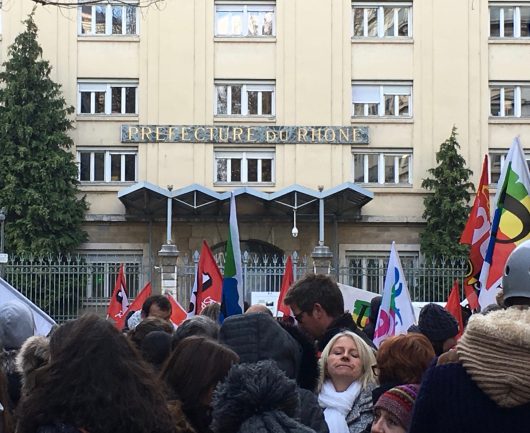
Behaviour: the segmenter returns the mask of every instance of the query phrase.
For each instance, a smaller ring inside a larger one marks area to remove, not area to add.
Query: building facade
[[[414,260],[420,255],[419,235],[424,225],[422,180],[436,163],[434,154],[456,125],[462,153],[478,182],[483,156],[490,153],[492,193],[506,152],[517,134],[525,146],[530,130],[530,1],[444,0],[382,1],[318,0],[161,0],[156,2],[120,0],[69,7],[38,6],[35,16],[44,57],[53,65],[52,78],[61,84],[67,102],[75,107],[73,137],[79,169],[80,188],[90,203],[85,226],[90,238],[81,250],[89,256],[110,253],[128,260],[155,261],[164,244],[175,243],[182,257],[193,254],[204,239],[219,252],[227,238],[229,191],[236,191],[242,248],[257,252],[310,255],[320,243],[330,247],[334,267],[347,265],[354,259],[367,265],[382,261],[394,240],[403,258]],[[2,61],[34,4],[31,0],[4,0],[2,5],[0,55]]]

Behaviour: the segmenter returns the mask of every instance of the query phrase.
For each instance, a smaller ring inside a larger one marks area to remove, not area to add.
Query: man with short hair
[[[169,300],[164,296],[160,295],[152,295],[146,299],[142,306],[141,315],[143,319],[150,317],[157,317],[169,321],[171,316],[172,310],[171,304]]]
[[[344,301],[338,285],[329,276],[318,274],[310,274],[294,283],[285,296],[284,303],[290,307],[299,325],[304,331],[317,340],[317,348],[321,352],[334,335],[343,330],[349,330],[359,335],[370,347],[374,347],[372,342],[356,325],[350,313],[344,312]]]

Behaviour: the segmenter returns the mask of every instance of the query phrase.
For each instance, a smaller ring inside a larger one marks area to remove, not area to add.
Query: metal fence
[[[120,264],[124,263],[129,298],[134,298],[147,282],[151,282],[155,292],[160,291],[161,283],[161,268],[151,260],[151,264],[135,259],[127,262],[127,257],[104,256],[100,258],[77,256],[76,257],[35,259],[31,258],[13,258],[6,264],[0,266],[0,273],[4,279],[45,311],[59,323],[78,316],[88,310],[104,316],[115,282]],[[455,279],[459,280],[461,287],[466,269],[466,262],[459,260],[448,260],[435,263],[426,262],[404,263],[403,265],[412,301],[445,301]],[[286,257],[266,256],[244,253],[242,257],[242,267],[245,286],[245,300],[250,302],[251,292],[276,292],[280,290]],[[331,274],[338,282],[378,293],[382,291],[386,269],[386,262],[380,262],[375,266],[368,266],[362,261],[350,261],[349,265],[331,270]],[[183,257],[175,268],[175,287],[178,301],[185,307],[189,304],[190,293],[194,283],[198,252],[191,258]],[[293,253],[294,280],[313,270],[311,259]],[[221,253],[215,257],[222,273],[224,266],[224,257]]]

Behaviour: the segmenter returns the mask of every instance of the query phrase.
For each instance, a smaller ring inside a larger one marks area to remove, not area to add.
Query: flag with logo
[[[488,155],[485,155],[483,165],[481,177],[470,215],[460,239],[460,243],[470,245],[468,264],[468,270],[464,279],[464,289],[471,309],[474,310],[478,308],[478,300],[475,290],[480,288],[479,280],[487,249],[491,230],[490,215],[489,181],[488,178]]]
[[[518,138],[515,138],[505,160],[501,173],[495,198],[495,209],[488,246],[480,278],[481,288],[479,295],[479,303],[482,308],[496,303],[496,295],[500,288],[505,264],[511,252],[520,244],[530,238],[530,175],[523,151]]]
[[[225,255],[225,263],[222,290],[222,298],[220,318],[221,322],[227,317],[237,314],[241,314],[244,310],[243,301],[243,282],[241,262],[241,257],[235,196],[232,191],[230,203],[229,231]]]
[[[185,309],[181,305],[171,294],[167,293],[166,292],[166,296],[171,304],[172,310],[170,320],[174,325],[179,326],[187,317],[187,313]]]
[[[458,280],[455,280],[451,291],[446,304],[445,309],[457,320],[459,329],[456,338],[460,338],[462,334],[464,329],[463,324],[462,311],[460,301],[460,296],[459,285]]]
[[[213,303],[221,303],[222,294],[223,278],[211,250],[205,240],[203,242],[197,269],[196,280],[196,314],[200,314],[205,307]]]
[[[124,328],[125,324],[125,319],[131,315],[129,313],[140,311],[142,308],[143,304],[148,297],[152,295],[152,287],[149,281],[144,287],[138,294],[134,300],[130,305],[121,319],[116,321],[116,325],[120,330]]]
[[[376,347],[379,347],[382,342],[388,337],[406,333],[409,327],[416,322],[415,315],[399,256],[395,248],[395,244],[393,241],[392,245],[384,285],[381,306],[378,314],[376,328],[373,341]]]
[[[108,308],[107,314],[107,318],[112,319],[118,328],[120,323],[124,320],[129,304],[126,287],[126,283],[124,269],[124,264],[121,264],[119,270],[115,285]]]
[[[286,263],[278,300],[277,305],[277,311],[283,313],[282,317],[293,316],[292,312],[289,306],[285,305],[283,301],[285,297],[288,290],[293,283],[294,279],[292,259],[290,255],[287,259]]]

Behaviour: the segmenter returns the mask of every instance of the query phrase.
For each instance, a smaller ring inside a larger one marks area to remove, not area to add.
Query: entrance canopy
[[[319,215],[319,200],[323,198],[326,216],[331,214],[341,221],[360,219],[360,209],[373,198],[373,193],[352,183],[348,182],[332,188],[320,191],[311,189],[295,184],[276,192],[268,193],[249,187],[233,189],[237,199],[238,221],[253,221],[262,219],[277,220],[291,219],[295,210],[299,220],[317,220]],[[166,219],[168,199],[171,199],[173,220],[202,221],[226,220],[229,214],[230,191],[217,192],[198,184],[193,184],[177,190],[165,189],[147,182],[140,182],[119,191],[118,197],[125,206],[127,217],[131,219]]]

